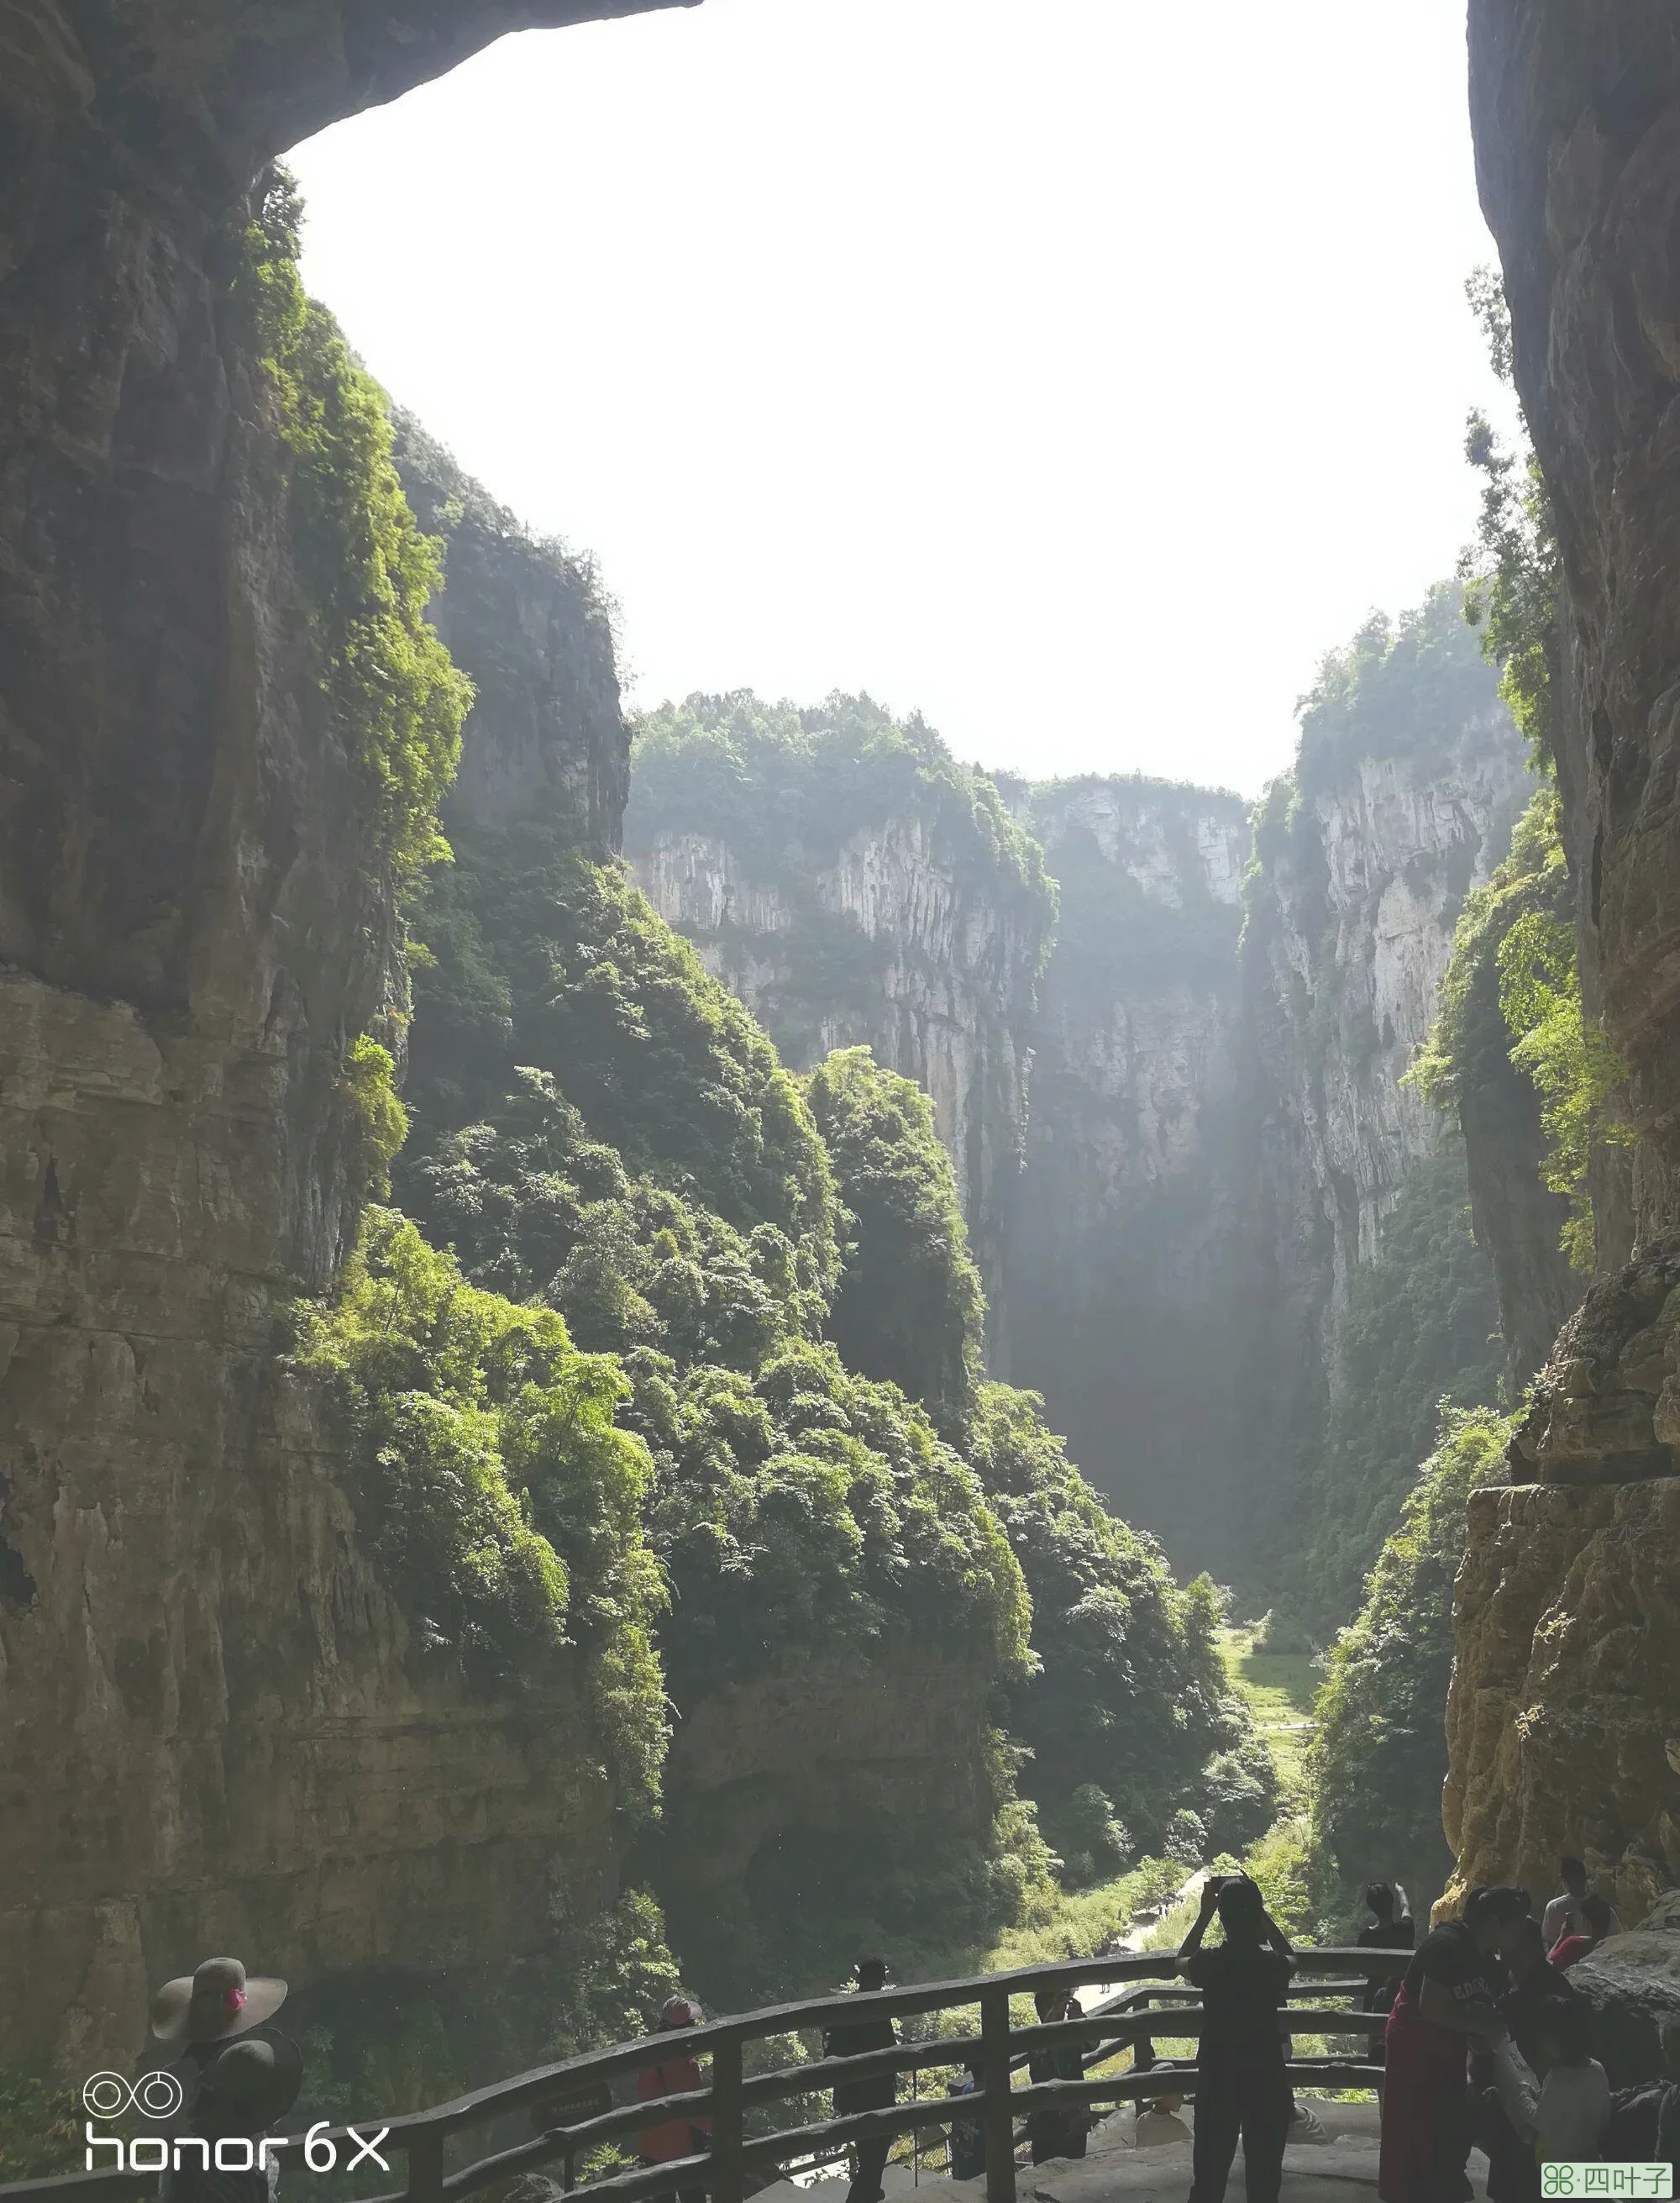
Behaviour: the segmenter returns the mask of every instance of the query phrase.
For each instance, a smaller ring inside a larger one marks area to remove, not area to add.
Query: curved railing
[[[1179,2065],[1017,2087],[1014,2070],[1036,2048],[1078,2043],[1087,2063],[1108,2062],[1119,2050],[1152,2036],[1195,2037],[1202,2016],[1193,1990],[1149,1986],[1173,1980],[1173,1952],[1102,1957],[873,1993],[804,1999],[585,2053],[492,2084],[427,2110],[360,2124],[361,2137],[384,2129],[378,2149],[404,2156],[407,2183],[374,2203],[451,2203],[545,2165],[558,2168],[564,2188],[592,2203],[630,2203],[675,2190],[706,2190],[714,2203],[741,2203],[748,2171],[836,2151],[850,2142],[945,2126],[959,2107],[950,2097],[925,2098],[748,2135],[746,2113],[755,2107],[869,2077],[979,2061],[982,2087],[960,2101],[961,2117],[979,2115],[986,2139],[987,2203],[1015,2203],[1015,2120],[1020,2113],[1051,2106],[1076,2108],[1196,2092],[1196,2069]],[[815,2059],[748,2076],[744,2070],[744,2046],[765,2037],[881,2017],[896,2017],[978,2006],[979,2033],[921,2039],[858,2057]],[[1363,1991],[1370,1954],[1338,1947],[1298,1952],[1287,2016],[1291,2030],[1335,2035],[1380,2034],[1384,2017],[1321,2001]],[[670,2120],[705,2117],[711,2124],[710,2153],[577,2182],[576,2163],[601,2145]],[[109,2203],[156,2193],[156,2170],[92,2171],[0,2185],[1,2203]],[[1095,1982],[1144,1984],[1074,2021],[1011,2027],[1010,1999],[1052,1987],[1069,1990]],[[699,2091],[607,2107],[611,2084],[682,2054],[710,2058],[711,2082]],[[1374,2089],[1382,2069],[1358,2059],[1293,2058],[1287,2068],[1294,2087]],[[486,2129],[522,2112],[533,2136],[498,2147]],[[268,2147],[281,2166],[307,2169],[301,2134]],[[348,2155],[356,2128],[314,2130],[317,2152],[329,2139]]]

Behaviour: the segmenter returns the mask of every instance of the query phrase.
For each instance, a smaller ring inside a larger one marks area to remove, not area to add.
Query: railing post
[[[444,2169],[444,2137],[440,2129],[427,2129],[416,2133],[409,2139],[406,2148],[408,2179],[405,2193],[406,2203],[442,2203]]]
[[[982,1990],[981,1999],[984,2132],[987,2203],[1015,2203],[1016,2191],[1010,2052],[1009,1994],[1005,1988]]]
[[[739,2036],[729,2036],[713,2044],[711,2070],[712,2161],[710,2189],[713,2203],[742,2203],[743,2165],[742,2042]]]

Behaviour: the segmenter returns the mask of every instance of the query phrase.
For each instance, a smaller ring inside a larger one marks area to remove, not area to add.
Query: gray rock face
[[[1571,1980],[1595,2007],[1594,2052],[1605,2065],[1612,2088],[1619,2088],[1665,2076],[1661,2045],[1662,2030],[1680,2023],[1680,1893],[1671,1891],[1659,1898],[1637,1929],[1611,1938],[1571,1970]]]
[[[1512,323],[1516,381],[1555,512],[1565,578],[1561,616],[1564,690],[1558,773],[1572,871],[1581,883],[1583,987],[1630,1073],[1634,1148],[1630,1270],[1599,1285],[1559,1338],[1536,1407],[1513,1449],[1512,1475],[1541,1482],[1493,1496],[1473,1520],[1459,1600],[1448,1814],[1463,1813],[1465,1875],[1500,1879],[1560,1822],[1602,1822],[1595,1863],[1612,1874],[1631,1917],[1680,1874],[1673,1839],[1677,1779],[1658,1748],[1677,1722],[1671,1588],[1680,1548],[1662,1331],[1680,1237],[1680,574],[1671,554],[1680,500],[1680,452],[1671,430],[1680,369],[1671,218],[1680,188],[1680,58],[1671,9],[1649,0],[1604,0],[1574,9],[1524,0],[1471,0],[1471,93],[1482,203],[1498,242]],[[1605,1247],[1627,1243],[1613,1199],[1599,1217]],[[1591,1519],[1587,1536],[1548,1527],[1565,1509]],[[1493,1742],[1500,1722],[1520,1713],[1520,1726],[1502,1750]]]
[[[610,1798],[577,1772],[575,1679],[560,1672],[523,1708],[473,1702],[414,1673],[404,1626],[358,1549],[353,1509],[280,1366],[288,1296],[327,1283],[355,1223],[354,1131],[341,1066],[345,1042],[397,1000],[392,883],[375,860],[372,797],[326,711],[288,534],[286,460],[228,316],[229,223],[260,162],[304,134],[435,74],[508,29],[628,10],[626,4],[414,5],[305,0],[78,6],[23,0],[0,32],[0,1662],[6,1675],[0,1839],[0,1975],[44,1990],[0,2005],[0,2060],[124,2061],[139,2035],[147,1986],[222,1946],[289,1973],[382,1958],[448,1964],[474,1930],[510,1949],[549,1904],[554,1872],[584,1893],[609,1872]]]
[[[1003,1243],[1026,1132],[1029,1031],[1035,984],[1044,948],[1044,909],[984,867],[932,812],[895,816],[858,831],[803,871],[801,899],[722,838],[666,824],[637,833],[634,810],[628,854],[637,880],[661,916],[694,942],[708,967],[753,1009],[795,1069],[807,1069],[834,1048],[866,1042],[883,1065],[918,1083],[931,1098],[938,1133],[952,1157],[971,1244],[995,1312],[987,1350],[995,1373],[1003,1373],[1010,1355],[999,1290]]]
[[[1636,1920],[1680,1875],[1680,1613],[1674,1562],[1680,1531],[1680,1249],[1669,1240],[1594,1288],[1563,1331],[1510,1450],[1512,1485],[1474,1494],[1455,1602],[1456,1661],[1447,1710],[1449,1761],[1444,1815],[1462,1884],[1507,1879],[1541,1882],[1563,1852],[1578,1852],[1612,1893],[1624,1918]]]
[[[1433,1022],[1461,901],[1504,855],[1529,789],[1519,742],[1470,637],[1458,638],[1455,605],[1433,607],[1453,678],[1444,717],[1441,683],[1373,727],[1359,724],[1332,756],[1304,741],[1300,768],[1262,808],[1252,853],[1246,806],[1209,792],[1123,780],[1035,788],[1020,800],[1063,890],[1060,931],[1040,989],[1024,1186],[1006,1270],[1016,1379],[1045,1391],[1053,1421],[1128,1516],[1158,1532],[1178,1560],[1248,1582],[1277,1579],[1299,1538],[1305,1478],[1323,1451],[1352,1278],[1381,1253],[1384,1226],[1412,1173],[1438,1150],[1441,1120],[1399,1082]]]
[[[537,540],[504,508],[498,506],[409,416],[398,416],[395,455],[406,495],[422,530],[445,543],[445,584],[430,608],[433,622],[454,660],[473,678],[475,699],[457,775],[445,803],[445,823],[498,831],[532,818],[571,822],[580,849],[600,859],[617,851],[628,784],[628,734],[623,721],[609,620],[591,568],[557,544]]]
[[[1076,1458],[1129,1520],[1228,1574],[1235,1553],[1225,1537],[1234,1440],[1229,1350],[1236,1335],[1240,1280],[1231,1254],[1242,1240],[1247,1188],[1246,1066],[1238,957],[1241,878],[1251,849],[1247,806],[1234,796],[1135,779],[1084,780],[1021,790],[1017,813],[1041,842],[1062,894],[1058,941],[1040,988],[1024,1178],[1008,1246],[1005,1284],[1016,1380],[1045,1393],[1054,1426],[1067,1432]]]

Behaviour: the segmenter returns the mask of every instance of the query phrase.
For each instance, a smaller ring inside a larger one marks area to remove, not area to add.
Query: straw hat
[[[151,2017],[152,2033],[161,2040],[205,2043],[240,2035],[271,2017],[286,1997],[287,1983],[275,1977],[248,1977],[243,1964],[235,1958],[220,1957],[205,1960],[191,1976],[178,1977],[163,1985],[152,2001]]]

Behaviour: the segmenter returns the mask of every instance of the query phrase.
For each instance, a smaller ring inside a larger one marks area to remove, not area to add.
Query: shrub
[[[371,1208],[334,1302],[304,1313],[298,1366],[328,1386],[357,1471],[374,1551],[413,1619],[421,1651],[457,1660],[474,1681],[505,1686],[529,1672],[532,1660],[574,1645],[585,1653],[594,1708],[627,1801],[653,1799],[663,1746],[663,1688],[650,1631],[663,1594],[640,1521],[651,1473],[645,1447],[613,1421],[629,1385],[616,1361],[577,1352],[557,1313],[515,1304],[465,1283],[454,1260],[427,1247],[413,1224],[391,1210]]]

